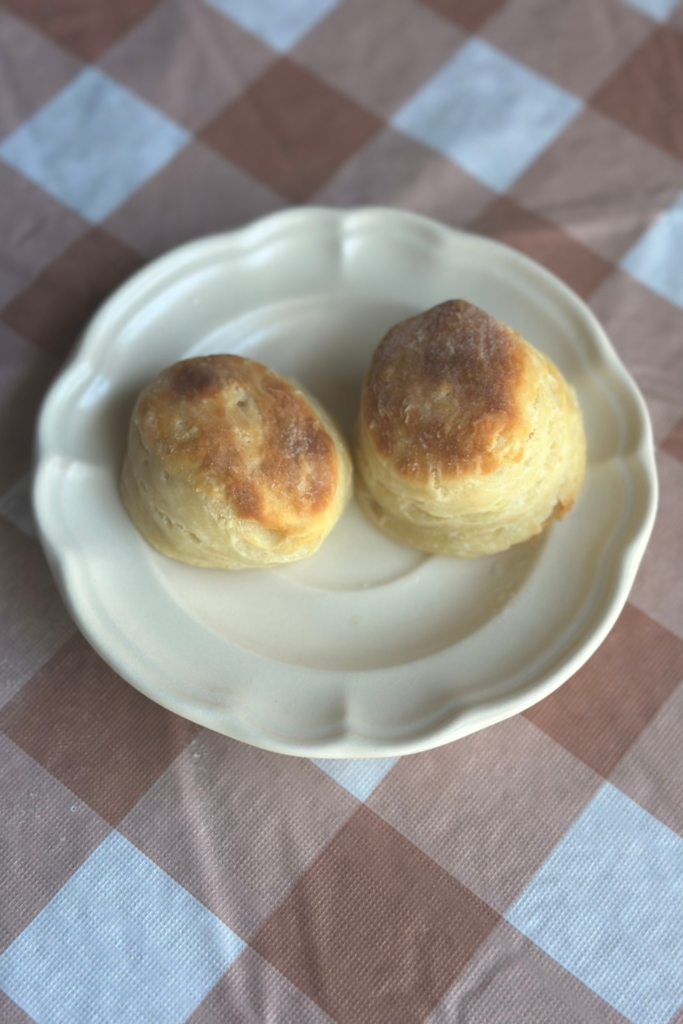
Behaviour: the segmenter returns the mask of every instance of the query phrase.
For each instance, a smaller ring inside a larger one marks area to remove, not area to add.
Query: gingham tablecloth
[[[49,0],[5,0],[0,9],[0,1009],[2,1024],[456,1024],[683,1021],[683,6],[674,0]],[[40,398],[86,320],[107,294],[142,264],[180,242],[301,202],[344,206],[371,203],[407,207],[500,239],[548,265],[591,304],[646,396],[656,430],[662,501],[653,539],[621,620],[593,659],[558,692],[520,717],[433,752],[392,760],[314,762],[264,753],[184,722],[138,695],[93,653],[63,610],[36,538],[28,497],[32,433]]]

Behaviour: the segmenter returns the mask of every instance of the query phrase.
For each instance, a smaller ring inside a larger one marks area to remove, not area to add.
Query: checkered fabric
[[[9,1024],[494,1024],[683,1023],[683,3],[668,0],[4,0],[0,4],[0,988],[0,1020]],[[592,660],[555,694],[519,717],[427,754],[376,761],[312,761],[267,754],[189,724],[148,701],[117,677],[82,640],[61,604],[36,538],[29,505],[29,468],[35,416],[42,395],[87,319],[108,293],[147,260],[190,238],[236,226],[292,203],[396,205],[500,239],[548,266],[591,304],[647,398],[655,429],[662,500],[654,535],[625,612]]]

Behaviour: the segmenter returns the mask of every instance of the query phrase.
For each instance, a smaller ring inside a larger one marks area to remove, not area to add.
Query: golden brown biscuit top
[[[364,421],[380,454],[390,460],[401,475],[426,479],[429,474],[448,476],[463,473],[491,473],[504,461],[520,461],[530,428],[528,410],[537,393],[538,370],[530,354],[531,347],[516,332],[475,306],[461,299],[444,303],[394,326],[385,336],[373,356],[364,386],[362,406]]]
[[[211,497],[228,500],[240,517],[253,520],[270,529],[285,530],[305,517],[323,513],[335,497],[339,468],[335,445],[326,428],[303,395],[292,384],[262,364],[236,355],[224,354],[183,360],[166,369],[143,391],[138,402],[137,413],[143,443],[153,445],[167,470],[190,477],[196,490]]]

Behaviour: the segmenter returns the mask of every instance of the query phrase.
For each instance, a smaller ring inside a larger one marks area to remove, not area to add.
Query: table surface
[[[683,6],[673,0],[186,0],[75,0],[62,4],[6,0],[0,11],[0,1017],[7,1024],[235,1024],[374,1024],[683,1022],[683,514]],[[263,753],[184,722],[138,695],[93,653],[64,612],[37,541],[29,504],[29,472],[35,415],[43,393],[90,314],[113,288],[145,262],[181,242],[301,202],[332,205],[382,204],[409,208],[502,240],[547,265],[589,302],[647,397],[657,441],[662,501],[655,532],[626,609],[603,647],[566,686],[521,716],[436,751],[394,760],[314,762]]]

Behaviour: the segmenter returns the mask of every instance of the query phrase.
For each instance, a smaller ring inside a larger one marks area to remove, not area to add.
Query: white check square
[[[683,309],[683,262],[681,258],[683,251],[683,194],[681,194],[673,205],[661,214],[626,254],[621,261],[621,267],[643,284],[659,295]]]
[[[666,1024],[683,1002],[683,840],[611,784],[606,782],[507,914],[508,921],[634,1024]]]
[[[667,21],[670,16],[678,5],[681,0],[623,0],[631,8],[638,10],[656,21],[663,22]]]
[[[289,0],[285,3],[280,0],[208,0],[209,4],[220,13],[232,19],[243,28],[259,38],[277,52],[284,52],[290,49],[336,6],[341,0]]]
[[[0,988],[39,1024],[140,1024],[147,1021],[162,1024],[183,1024],[241,951],[245,943],[191,895],[118,833],[111,834],[0,957]]]
[[[388,757],[386,758],[332,759],[311,759],[318,767],[359,800],[364,801],[368,798],[397,761],[399,757]]]
[[[478,38],[472,38],[393,117],[392,126],[419,142],[447,156],[488,187],[496,191],[503,191],[547,148],[584,106],[580,99]]]
[[[152,106],[93,66],[85,70],[0,144],[0,159],[64,204],[93,223],[101,222],[142,184],[171,160],[190,140],[189,133]]]

